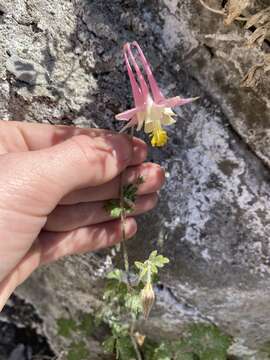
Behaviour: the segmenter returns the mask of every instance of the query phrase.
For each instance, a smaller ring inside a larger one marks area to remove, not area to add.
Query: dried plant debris
[[[251,0],[228,0],[228,1],[225,8],[226,12],[226,16],[224,22],[226,25],[230,25],[233,21],[237,19],[247,7],[251,5]]]
[[[268,36],[270,36],[270,7],[268,7],[257,13],[249,18],[245,25],[245,29],[250,29],[253,27],[257,28],[256,29],[253,33],[248,39],[247,42],[247,47],[251,47],[255,45],[259,45],[261,47],[263,43]]]
[[[253,26],[258,27],[256,28],[263,26],[268,23],[269,23],[270,17],[270,6],[251,16],[247,21],[245,25],[245,28],[248,29],[252,27]]]
[[[244,87],[251,87],[251,88],[256,86],[260,80],[262,75],[265,74],[270,71],[270,54],[264,54],[264,58],[262,62],[251,67],[247,73],[242,80],[241,86]]]
[[[269,35],[270,37],[270,21],[267,25],[257,28],[247,40],[247,46],[250,47],[257,45],[260,47],[262,46],[265,40]]]
[[[260,59],[251,67],[242,80],[241,85],[243,87],[255,87],[266,73],[270,71],[270,55],[266,53],[269,45],[270,33],[270,5],[261,10],[258,7],[258,3],[255,4],[255,0],[227,0],[223,11],[213,9],[203,0],[199,0],[202,5],[208,10],[221,15],[225,16],[224,23],[226,25],[230,25],[236,20],[245,22],[244,29],[250,31],[247,40],[243,31],[243,42],[248,48],[257,47],[259,54]],[[249,14],[253,11],[252,15]]]

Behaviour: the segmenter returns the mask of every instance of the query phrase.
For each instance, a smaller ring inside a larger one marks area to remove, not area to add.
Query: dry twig
[[[199,0],[199,1],[203,7],[204,7],[208,10],[212,12],[223,16],[227,16],[226,12],[223,10],[221,10],[215,9],[206,4],[204,0]],[[248,19],[249,18],[239,16],[237,16],[241,14],[238,14],[233,20],[243,21],[247,21]],[[228,26],[228,19],[224,21]],[[238,0],[240,1],[242,0]]]
[[[228,0],[228,1],[225,8],[226,12],[226,17],[224,21],[225,25],[229,25],[235,20],[241,19],[241,20],[245,21],[248,19],[246,18],[240,17],[241,13],[250,5],[250,0]]]

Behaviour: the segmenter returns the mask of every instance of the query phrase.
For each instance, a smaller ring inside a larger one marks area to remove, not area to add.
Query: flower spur
[[[198,98],[190,98],[184,99],[179,96],[166,99],[160,90],[152,73],[150,65],[146,59],[140,47],[136,41],[135,42],[124,44],[124,57],[131,85],[135,106],[136,107],[116,115],[116,119],[119,120],[129,121],[128,124],[120,131],[122,132],[131,127],[137,125],[137,130],[140,130],[144,126],[144,132],[150,135],[152,146],[164,146],[167,142],[168,138],[167,133],[162,126],[176,123],[173,117],[175,114],[171,108],[189,103],[197,99]],[[138,53],[140,62],[147,77],[148,85],[132,52],[131,47],[136,48]],[[132,65],[135,71],[135,75],[132,69]]]

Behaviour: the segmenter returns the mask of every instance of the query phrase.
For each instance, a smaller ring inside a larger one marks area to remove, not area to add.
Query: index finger
[[[9,131],[9,138],[20,138],[16,145],[19,151],[25,151],[26,149],[31,151],[44,149],[60,143],[76,135],[86,135],[92,138],[100,137],[112,133],[112,131],[101,129],[85,128],[81,128],[73,126],[43,124],[14,121],[0,121],[0,132],[7,130]],[[132,138],[133,148],[133,157],[130,165],[135,165],[139,164],[145,160],[147,155],[147,146],[143,141],[135,137]],[[11,133],[14,132],[14,135]]]

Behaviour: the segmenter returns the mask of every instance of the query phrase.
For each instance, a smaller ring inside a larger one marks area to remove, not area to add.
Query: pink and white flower
[[[178,106],[185,105],[199,98],[189,98],[185,99],[178,96],[166,99],[160,90],[152,73],[150,65],[146,59],[140,47],[136,41],[135,42],[124,44],[124,56],[127,69],[132,89],[135,107],[116,115],[116,119],[119,120],[129,121],[128,123],[121,131],[134,126],[137,125],[137,130],[140,130],[144,126],[144,131],[150,135],[152,146],[164,146],[167,142],[168,137],[166,131],[161,127],[164,125],[170,125],[176,122],[173,117],[175,114],[171,108]],[[134,56],[131,48],[137,49],[139,59],[143,69],[147,77],[147,81],[146,81]],[[132,66],[135,71],[135,75],[132,69]]]

